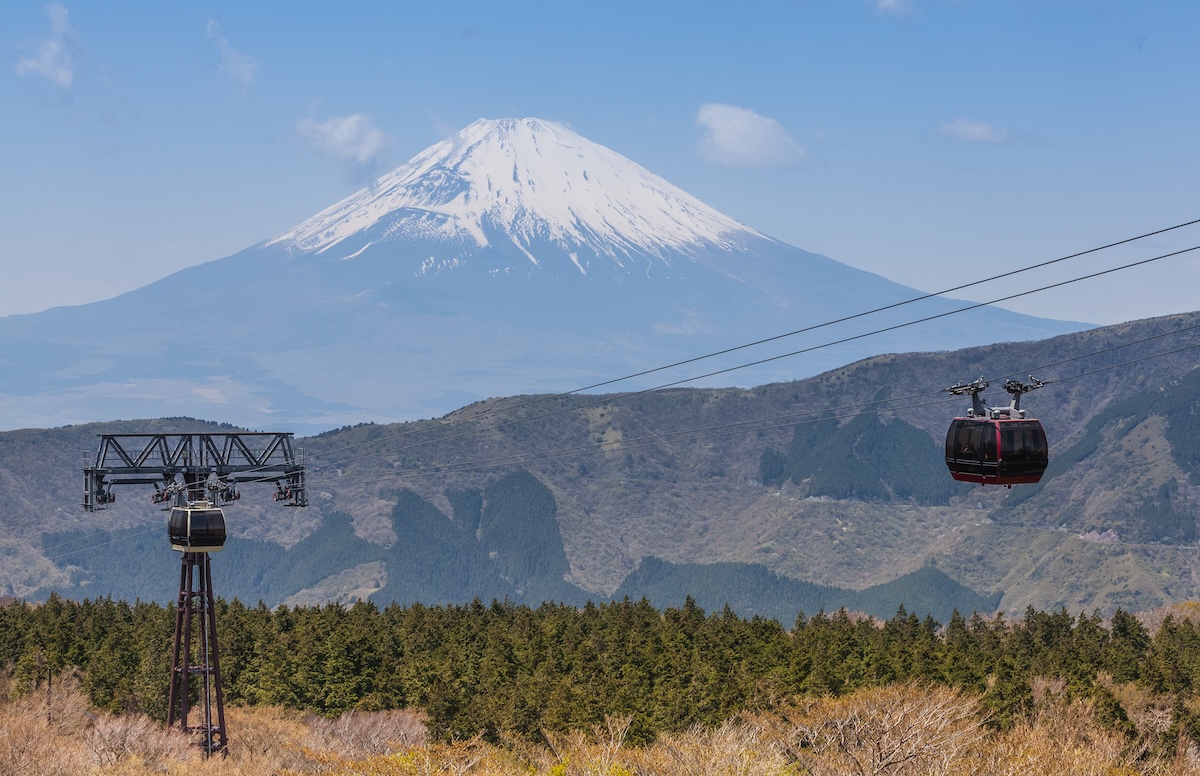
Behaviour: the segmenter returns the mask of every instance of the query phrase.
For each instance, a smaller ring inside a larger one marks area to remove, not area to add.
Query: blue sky
[[[196,263],[217,259],[282,232],[475,119],[535,116],[554,120],[632,159],[731,216],[787,242],[926,290],[934,290],[1200,217],[1200,2],[1146,0],[797,0],[793,2],[418,3],[65,2],[9,2],[0,7],[0,224],[4,231],[0,316],[107,298]],[[1008,304],[1022,312],[1103,323],[1200,308],[1200,252]],[[1200,243],[1199,226],[975,295],[980,300]]]

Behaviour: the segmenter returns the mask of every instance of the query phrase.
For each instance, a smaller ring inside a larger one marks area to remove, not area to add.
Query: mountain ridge
[[[245,488],[244,497],[230,510],[231,547],[303,547],[330,565],[320,580],[297,578],[308,602],[350,590],[369,593],[401,578],[422,583],[412,568],[448,568],[445,563],[422,564],[421,543],[403,544],[412,532],[395,511],[403,503],[422,504],[420,523],[445,529],[435,533],[453,558],[460,544],[471,548],[482,590],[501,577],[530,575],[528,562],[511,559],[496,567],[513,545],[497,539],[525,510],[500,509],[493,501],[529,504],[541,527],[526,527],[541,548],[537,565],[556,571],[525,590],[565,584],[605,598],[615,591],[646,555],[672,564],[749,564],[794,580],[861,591],[933,564],[956,582],[988,596],[1002,591],[1001,609],[1141,609],[1200,596],[1195,516],[1200,513],[1200,452],[1188,446],[1187,420],[1200,411],[1200,313],[1139,321],[1028,343],[1001,344],[941,353],[917,353],[869,358],[809,379],[738,389],[669,389],[634,396],[508,396],[465,407],[439,420],[395,425],[360,423],[297,441],[313,466],[310,475],[311,508],[281,511],[267,493]],[[71,583],[72,546],[46,553],[42,534],[86,530],[162,532],[149,492],[122,489],[115,509],[88,516],[78,511],[79,452],[95,445],[95,433],[232,428],[180,418],[0,433],[0,523],[9,539],[0,547],[0,592]],[[942,438],[950,418],[964,410],[961,398],[912,402],[914,396],[929,397],[966,376],[1036,373],[1051,384],[1029,396],[1022,405],[1043,422],[1051,441],[1052,468],[1039,487],[979,488],[950,482],[941,463]],[[333,549],[318,550],[320,536],[340,536],[346,514],[364,556],[347,560]],[[839,407],[842,418],[829,428],[805,420]],[[514,500],[499,483],[517,474],[522,497]],[[769,450],[783,456],[785,467],[763,467]],[[894,468],[883,451],[921,465]],[[788,455],[799,439],[804,455]]]

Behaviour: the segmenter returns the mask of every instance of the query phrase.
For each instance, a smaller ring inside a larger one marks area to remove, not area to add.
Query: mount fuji
[[[484,397],[569,390],[918,297],[921,292],[775,240],[715,210],[624,157],[556,123],[535,119],[479,120],[351,196],[285,232],[232,256],[187,269],[108,301],[0,318],[0,427],[44,426],[113,418],[190,415],[256,428],[271,426],[309,432],[366,420],[391,421],[439,415]],[[710,377],[692,385],[750,385],[803,377],[881,352],[949,349],[996,342],[1041,338],[1084,328],[1081,324],[1037,318],[994,308],[979,309]],[[622,390],[669,383],[958,309],[965,303],[936,298],[619,385]]]

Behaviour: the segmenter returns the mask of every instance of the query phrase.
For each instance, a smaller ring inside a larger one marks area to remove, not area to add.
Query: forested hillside
[[[930,616],[947,622],[955,612],[996,612],[1002,594],[984,596],[958,583],[936,568],[928,567],[906,574],[890,582],[860,590],[844,589],[794,580],[773,573],[760,565],[731,563],[675,565],[649,556],[626,579],[613,596],[617,599],[645,599],[657,606],[681,605],[690,598],[703,608],[718,610],[727,605],[744,617],[761,616],[789,624],[800,613],[848,609],[886,620],[899,605],[920,616]]]
[[[724,564],[745,564],[749,573],[861,592],[931,566],[1010,614],[1029,606],[1109,613],[1200,597],[1200,559],[1194,549],[1200,494],[1192,420],[1200,407],[1197,351],[1200,313],[1135,322],[1044,340],[949,352],[879,356],[806,380],[751,389],[677,388],[632,394],[511,397],[480,402],[440,419],[388,426],[365,423],[297,441],[309,466],[311,507],[284,511],[251,484],[227,515],[233,536],[217,562],[217,592],[253,602],[304,604],[369,597],[378,602],[464,603],[475,597],[522,602],[608,600],[648,556],[689,570],[699,587],[717,591]],[[101,432],[220,429],[201,420],[168,419],[0,433],[0,592],[42,599],[53,590],[75,597],[106,594],[164,601],[173,598],[176,561],[161,539],[163,515],[149,503],[149,490],[122,489],[113,508],[88,516],[78,510],[81,455]],[[1044,423],[1051,442],[1051,467],[1041,484],[1005,490],[956,484],[944,473],[941,435],[966,402],[938,392],[961,379],[1023,377],[1031,372],[1048,383],[1023,405]],[[788,609],[757,601],[737,603],[746,612]]]
[[[787,483],[802,486],[808,495],[841,500],[914,502],[923,505],[947,505],[953,496],[964,494],[971,488],[948,477],[943,457],[930,454],[930,435],[898,417],[884,424],[876,414],[856,416],[839,425],[838,420],[830,419],[795,426],[791,443],[785,454],[767,446],[763,452],[760,467],[762,483],[779,487]]]

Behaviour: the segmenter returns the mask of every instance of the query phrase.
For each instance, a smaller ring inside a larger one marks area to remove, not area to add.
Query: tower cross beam
[[[155,484],[154,503],[174,500],[167,528],[172,547],[183,551],[173,644],[167,724],[198,740],[207,755],[228,752],[210,554],[221,549],[227,536],[221,503],[235,501],[240,497],[234,483],[275,482],[277,499],[289,506],[307,506],[304,463],[294,457],[290,433],[229,432],[225,433],[156,433],[102,434],[94,461],[84,468],[83,508],[91,513],[116,501],[111,489],[118,484]],[[198,689],[197,701],[203,708],[203,725],[188,723],[193,689]]]
[[[172,483],[179,475],[193,484],[210,475],[227,482],[254,482],[285,483],[291,494],[291,504],[304,507],[307,503],[303,463],[294,456],[291,433],[259,432],[224,432],[220,433],[140,433],[100,435],[100,443],[93,463],[83,469],[85,477],[84,508],[88,511],[103,509],[111,500],[111,487],[120,484]]]

